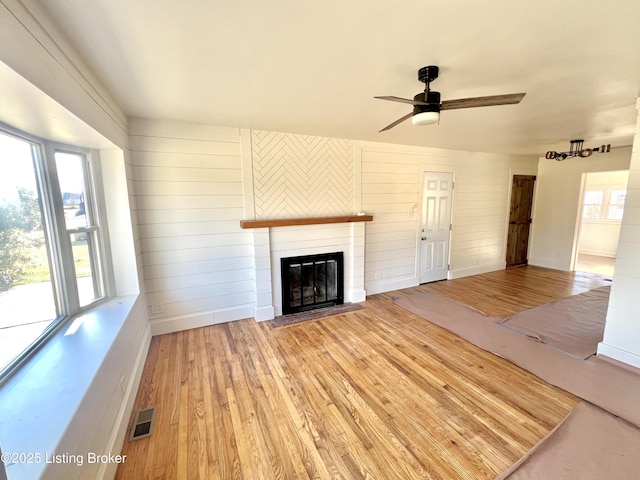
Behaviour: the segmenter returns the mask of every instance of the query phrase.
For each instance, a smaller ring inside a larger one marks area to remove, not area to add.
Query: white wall
[[[599,345],[598,354],[603,354],[640,368],[640,323],[638,319],[640,315],[640,307],[638,301],[638,293],[640,289],[640,113],[637,121],[629,171],[629,180],[627,190],[627,196],[615,266],[615,274],[613,279],[603,341]],[[636,104],[640,111],[640,98]]]
[[[35,86],[101,135],[121,148],[127,144],[127,124],[125,115],[109,93],[82,60],[65,36],[61,34],[35,2],[27,2],[23,3],[19,0],[3,0],[0,4],[0,15],[2,28],[0,28],[0,60],[30,83]],[[61,136],[65,135],[66,125],[55,123],[59,120],[51,116],[52,131]],[[16,111],[15,121],[20,122],[23,113],[33,111],[27,104],[26,108]],[[29,117],[29,124],[40,125],[38,120]],[[14,124],[18,129],[23,127]]]
[[[613,148],[610,153],[602,154],[598,153],[586,158],[573,158],[560,162],[543,158],[539,158],[536,192],[534,200],[534,212],[530,245],[530,264],[567,271],[571,270],[575,255],[581,211],[581,193],[583,174],[590,172],[596,172],[628,169],[631,156],[631,148]]]
[[[144,266],[144,281],[153,335],[253,316],[255,296],[255,276],[252,254],[253,248],[250,233],[239,227],[244,214],[243,182],[240,130],[208,126],[134,119],[130,121],[130,138],[141,247]]]
[[[621,220],[606,220],[607,210],[607,203],[612,190],[626,190],[628,179],[628,171],[611,171],[609,172],[594,172],[585,174],[584,191],[591,190],[600,190],[604,192],[604,202],[601,219],[581,219],[578,243],[578,253],[611,257],[615,257],[619,240]]]
[[[369,294],[418,285],[419,236],[423,171],[442,171],[455,173],[455,182],[452,223],[450,279],[505,268],[509,199],[512,177],[516,174],[531,175],[536,173],[536,157],[516,156],[413,147],[365,142],[362,147],[362,208],[366,213],[374,215],[374,219],[366,228],[365,288]]]

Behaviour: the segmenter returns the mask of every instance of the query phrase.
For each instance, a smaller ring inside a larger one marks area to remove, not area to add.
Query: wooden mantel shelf
[[[243,220],[239,222],[242,229],[287,226],[313,225],[320,224],[344,223],[373,221],[373,215],[353,215],[351,216],[323,217],[297,218],[293,218],[266,220]]]

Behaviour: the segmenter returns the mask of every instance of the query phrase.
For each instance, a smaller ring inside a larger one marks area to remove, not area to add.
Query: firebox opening
[[[281,260],[282,290],[282,301],[283,315],[336,305],[344,304],[344,277],[343,252],[335,252],[333,253],[283,258]]]

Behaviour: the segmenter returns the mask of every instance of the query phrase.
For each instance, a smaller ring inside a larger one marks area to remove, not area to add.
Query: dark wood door
[[[507,244],[506,264],[507,268],[525,265],[528,263],[528,247],[531,219],[534,185],[536,177],[524,175],[514,175],[511,196],[508,239]]]

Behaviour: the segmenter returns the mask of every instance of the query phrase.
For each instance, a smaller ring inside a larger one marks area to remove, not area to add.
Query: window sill
[[[55,451],[99,371],[102,364],[132,309],[138,296],[133,295],[109,300],[79,315],[57,331],[50,340],[11,377],[0,389],[0,447],[3,453],[27,454],[22,458],[33,462],[12,463],[6,465],[8,480],[39,478],[48,466],[47,459],[53,454],[74,453]]]

